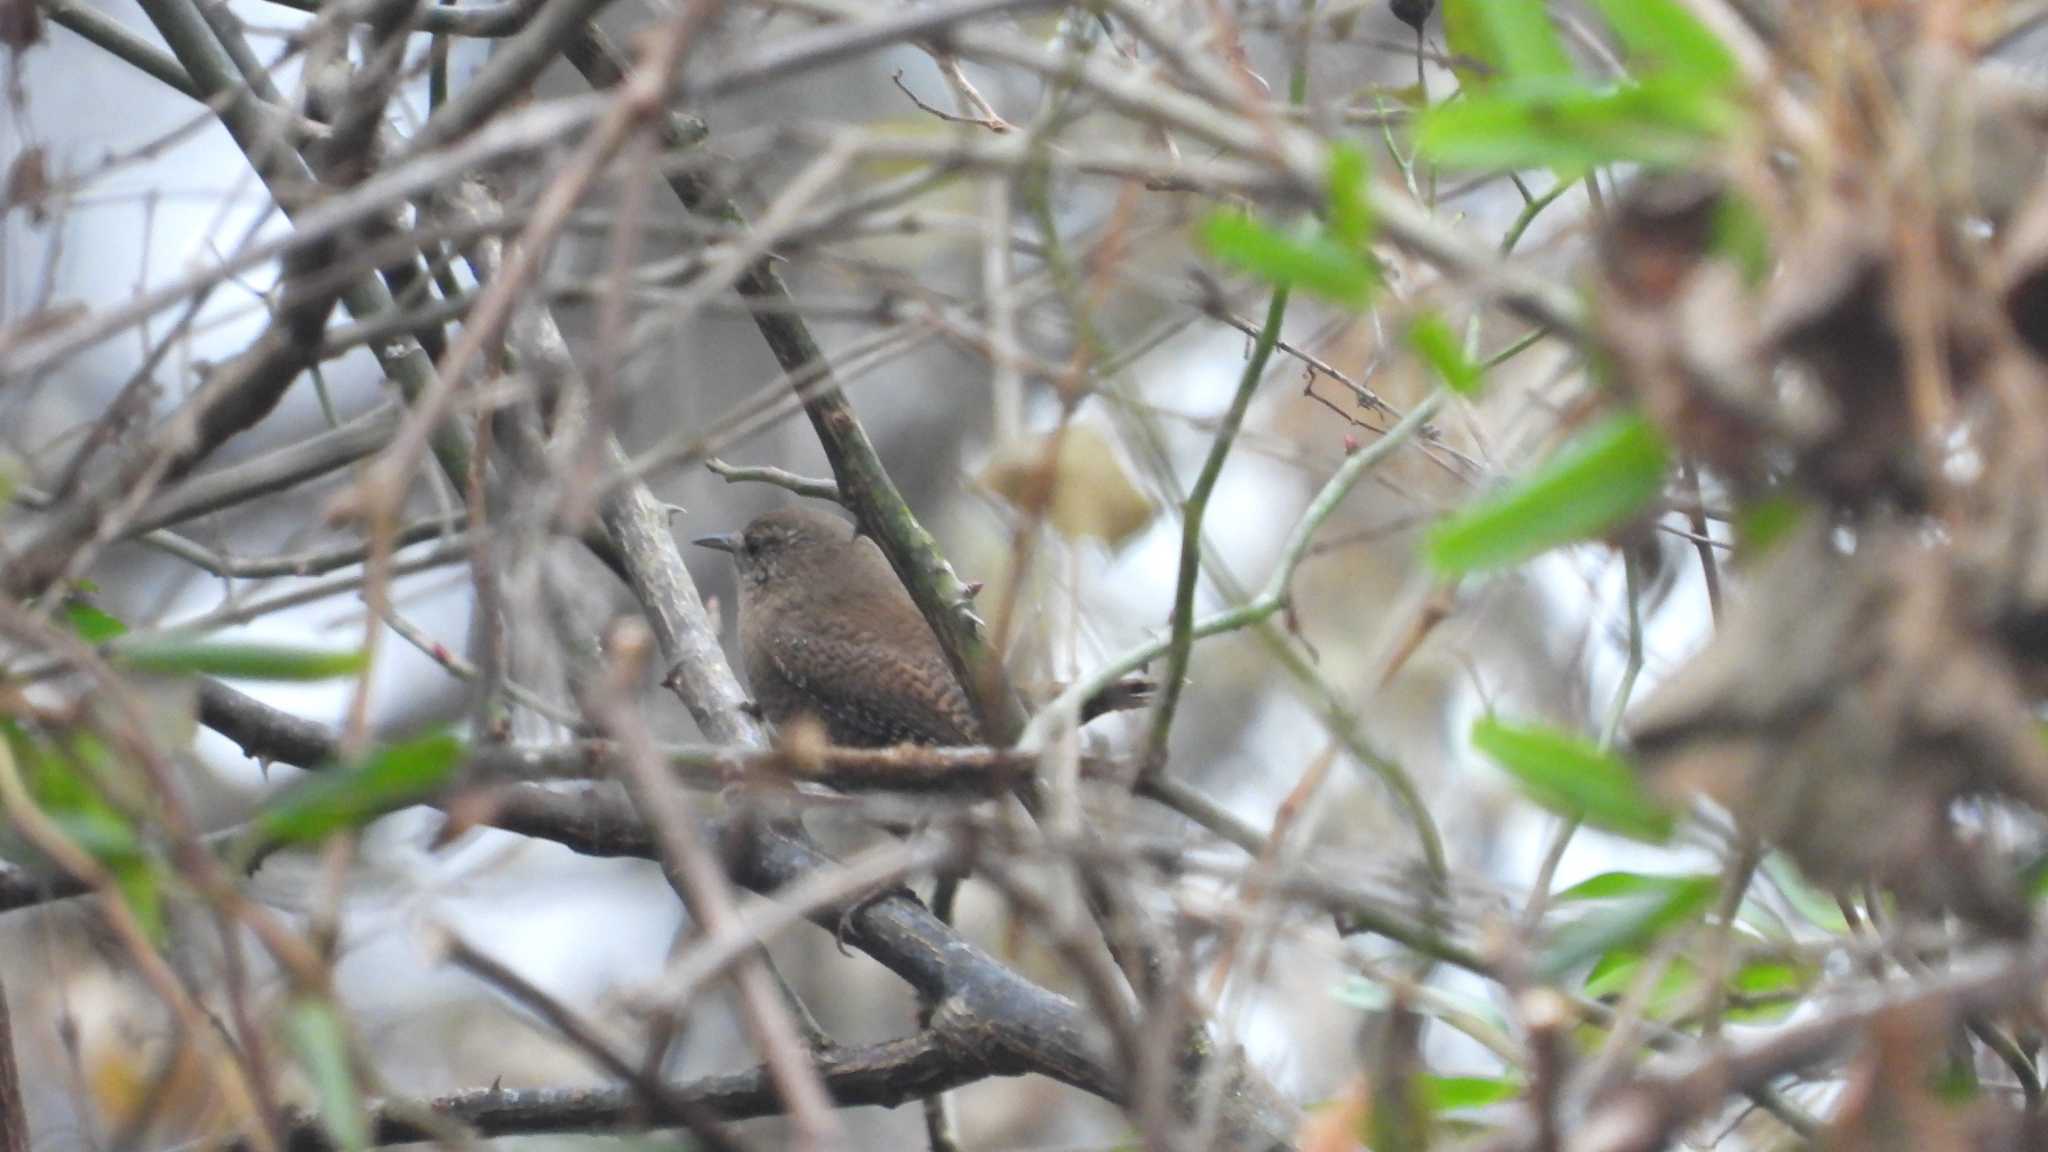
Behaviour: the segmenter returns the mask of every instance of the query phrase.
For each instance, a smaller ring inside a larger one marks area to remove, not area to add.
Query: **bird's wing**
[[[857,629],[787,629],[767,646],[776,671],[809,699],[838,742],[869,746],[909,743],[956,746],[979,743],[979,728],[969,703],[940,652],[905,652]]]

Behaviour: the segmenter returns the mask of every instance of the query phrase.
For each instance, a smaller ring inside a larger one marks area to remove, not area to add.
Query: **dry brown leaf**
[[[1050,437],[1020,443],[999,451],[978,477],[978,482],[1027,515],[1042,513],[1067,540],[1093,537],[1116,549],[1148,525],[1157,511],[1152,501],[1133,483],[1113,445],[1100,432],[1085,424],[1072,424]],[[1048,450],[1052,437],[1059,439],[1056,455]]]

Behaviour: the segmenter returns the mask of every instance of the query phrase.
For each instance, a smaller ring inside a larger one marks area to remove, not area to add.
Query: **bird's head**
[[[743,582],[765,585],[815,572],[828,581],[835,570],[843,574],[855,563],[858,544],[853,525],[833,515],[801,507],[790,507],[763,514],[749,523],[743,531],[695,538],[691,543],[732,554]]]

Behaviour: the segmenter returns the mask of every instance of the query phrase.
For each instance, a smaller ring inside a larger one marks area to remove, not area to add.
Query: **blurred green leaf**
[[[170,675],[208,675],[234,679],[289,681],[314,681],[353,676],[362,672],[366,657],[362,650],[324,650],[288,645],[253,642],[227,642],[172,638],[141,640],[119,646],[118,661],[133,670]]]
[[[1423,1079],[1423,1085],[1430,1098],[1433,1111],[1450,1111],[1480,1108],[1514,1099],[1521,1095],[1526,1085],[1514,1077],[1428,1076]]]
[[[1726,90],[1739,80],[1740,72],[1736,59],[1718,37],[1675,0],[1593,0],[1624,45],[1627,54],[1641,70],[1667,72]]]
[[[1802,966],[1781,960],[1763,959],[1749,962],[1738,969],[1730,984],[1736,991],[1753,995],[1773,994],[1798,991],[1811,979],[1811,972]]]
[[[1319,230],[1306,229],[1294,234],[1282,233],[1250,217],[1228,211],[1212,214],[1201,227],[1201,237],[1206,248],[1217,260],[1237,267],[1273,284],[1295,286],[1353,308],[1363,308],[1379,278],[1376,264],[1367,256],[1338,243]]]
[[[1572,61],[1548,16],[1543,0],[1444,0],[1442,16],[1447,45],[1453,54],[1468,57],[1490,66],[1498,77],[1511,79],[1571,77],[1574,72]],[[1461,75],[1461,80],[1468,85],[1478,78]]]
[[[1584,820],[1588,824],[1645,842],[1660,843],[1668,838],[1676,818],[1642,790],[1632,769],[1620,758],[1570,734],[1547,728],[1509,725],[1489,716],[1474,723],[1472,744],[1514,776],[1534,799],[1558,812]]]
[[[1417,82],[1397,87],[1371,87],[1359,95],[1358,103],[1363,104],[1368,98],[1373,102],[1391,101],[1394,105],[1412,110],[1429,106],[1429,98],[1426,88]]]
[[[1693,879],[1696,877],[1652,874],[1622,871],[1611,871],[1593,876],[1555,894],[1551,900],[1561,903],[1565,902],[1610,899],[1638,895],[1648,892],[1667,892],[1673,884]]]
[[[1416,145],[1425,156],[1445,166],[1488,169],[1550,167],[1567,176],[1609,163],[1632,163],[1655,167],[1678,166],[1697,161],[1737,122],[1736,107],[1713,89],[1679,78],[1654,76],[1640,82],[1594,89],[1575,80],[1523,82],[1492,87],[1466,98],[1435,105],[1420,117]]]
[[[440,733],[377,749],[354,764],[310,774],[278,797],[251,821],[250,831],[255,842],[265,846],[317,842],[341,830],[355,828],[392,811],[430,797],[448,781],[460,765],[465,751],[462,741],[450,734]]]
[[[292,1003],[285,1022],[292,1047],[313,1086],[319,1105],[321,1124],[337,1147],[347,1152],[360,1152],[370,1146],[370,1127],[354,1073],[346,1029],[333,1004],[325,999],[301,998]]]
[[[1512,566],[1555,547],[1602,533],[1641,513],[1661,492],[1670,456],[1660,433],[1639,415],[1626,413],[1581,436],[1519,485],[1480,501],[1438,524],[1428,535],[1427,556],[1433,567],[1446,574]]]
[[[1747,1023],[1768,1023],[1782,1018],[1799,1006],[1813,978],[1813,971],[1800,965],[1780,960],[1765,958],[1745,963],[1730,979],[1729,986],[1736,999],[1726,1010],[1726,1020]]]
[[[141,829],[106,796],[116,769],[103,743],[90,732],[76,731],[52,735],[5,720],[0,726],[28,792],[38,808],[65,839],[109,870],[124,901],[150,940],[161,943],[166,932],[162,908],[162,877],[158,861],[148,850]],[[55,866],[24,841],[16,847],[32,866]]]
[[[124,622],[100,609],[80,596],[74,596],[66,599],[62,610],[67,624],[80,639],[89,644],[97,645],[124,635],[128,630]]]
[[[1645,960],[1643,947],[1625,947],[1602,954],[1590,970],[1580,992],[1585,996],[1596,1000],[1624,996],[1636,988]],[[1663,1019],[1696,1003],[1700,982],[1698,970],[1682,957],[1676,957],[1664,964],[1654,987],[1648,990],[1643,1009],[1652,1019]]]
[[[1540,979],[1555,980],[1585,962],[1615,951],[1639,948],[1670,928],[1703,915],[1718,893],[1719,881],[1716,877],[1681,877],[1664,889],[1614,901],[1611,906],[1586,915],[1554,931],[1539,956],[1535,970]]]
[[[1435,371],[1446,387],[1459,394],[1469,397],[1478,396],[1483,384],[1483,369],[1465,355],[1461,340],[1442,317],[1433,311],[1422,311],[1415,316],[1408,329],[1408,339],[1412,348]]]
[[[1766,497],[1753,502],[1739,510],[1736,522],[1737,557],[1746,563],[1767,554],[1803,520],[1808,509],[1797,498],[1780,494]]]
[[[1328,215],[1330,229],[1336,240],[1361,255],[1366,253],[1371,240],[1374,220],[1368,196],[1369,169],[1366,153],[1347,143],[1340,143],[1331,149],[1328,174]]]
[[[1731,191],[1723,195],[1716,206],[1713,224],[1712,249],[1718,255],[1734,262],[1741,271],[1746,284],[1752,287],[1760,286],[1768,277],[1772,264],[1769,229],[1764,219],[1749,201]]]
[[[1935,1098],[1954,1108],[1966,1106],[1979,1098],[1981,1091],[1981,1082],[1974,1067],[1962,1060],[1951,1057],[1944,1060],[1932,1078],[1931,1090]]]
[[[1784,896],[1791,910],[1813,925],[1835,935],[1845,935],[1848,931],[1848,923],[1837,900],[1808,882],[1782,854],[1774,852],[1765,855],[1759,869]]]
[[[107,760],[104,745],[90,733],[74,732],[53,736],[8,722],[4,731],[28,793],[53,824],[74,844],[105,864],[137,858],[144,848],[141,835],[127,815],[112,803],[106,795]]]
[[[1374,1012],[1385,1010],[1392,1002],[1392,994],[1381,984],[1355,975],[1344,980],[1335,990],[1334,994],[1340,1002],[1363,1011]]]
[[[163,908],[163,890],[162,879],[153,856],[137,855],[109,862],[115,884],[122,898],[145,935],[152,943],[160,945],[167,941],[167,928]]]

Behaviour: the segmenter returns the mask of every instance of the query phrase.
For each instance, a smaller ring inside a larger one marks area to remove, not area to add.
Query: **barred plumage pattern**
[[[833,744],[875,748],[895,744],[964,745],[981,743],[979,725],[933,633],[878,548],[837,516],[791,507],[759,517],[746,528],[735,556],[739,568],[741,641],[750,690],[765,719],[780,726],[808,713],[823,722]]]

